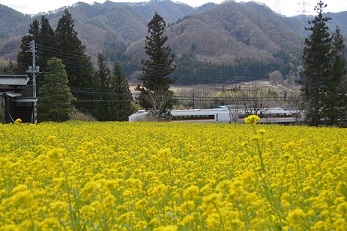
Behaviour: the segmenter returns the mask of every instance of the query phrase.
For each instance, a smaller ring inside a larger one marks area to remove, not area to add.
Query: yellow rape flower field
[[[273,125],[256,125],[256,118],[249,118],[248,124],[151,123],[83,122],[71,121],[64,123],[44,123],[36,125],[15,124],[1,125],[0,170],[0,229],[5,230],[189,230],[347,230],[347,129],[302,127]]]

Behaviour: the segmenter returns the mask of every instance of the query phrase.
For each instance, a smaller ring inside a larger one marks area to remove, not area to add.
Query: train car
[[[259,115],[261,119],[260,119],[259,123],[295,123],[303,121],[303,117],[301,112],[297,110],[287,110],[281,107],[275,107],[271,108],[266,108],[262,109]]]
[[[218,108],[214,109],[200,109],[178,110],[173,110],[169,113],[171,113],[171,121],[178,122],[228,122],[230,119],[229,110],[221,108]]]
[[[243,123],[243,119],[250,114],[255,114],[242,110],[228,109],[228,107],[222,106],[222,107],[211,109],[197,109],[175,110],[170,110],[171,117],[170,121],[175,122],[199,122],[203,123],[208,122],[214,122]],[[261,120],[257,123],[280,123],[284,124],[291,123],[295,123],[300,121],[300,118],[294,113],[298,113],[295,111],[287,110],[280,108],[264,108],[256,111]],[[129,122],[140,121],[146,121],[146,117],[148,117],[148,111],[141,110],[129,116]]]

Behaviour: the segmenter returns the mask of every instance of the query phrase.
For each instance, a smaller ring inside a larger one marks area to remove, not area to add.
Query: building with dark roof
[[[3,98],[5,103],[4,108],[4,123],[13,123],[16,119],[20,118],[23,122],[30,123],[34,123],[35,111],[35,106],[37,101],[37,97],[32,97],[32,86],[28,85],[29,81],[29,77],[26,75],[0,75],[0,93]]]

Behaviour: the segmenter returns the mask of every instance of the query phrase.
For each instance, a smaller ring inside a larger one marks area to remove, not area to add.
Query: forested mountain
[[[6,6],[0,4],[0,59],[13,59],[19,50],[21,36],[26,33],[28,29],[29,23],[32,20],[30,16],[25,15],[10,8]]]
[[[27,30],[27,22],[32,19],[27,15],[24,15],[6,6],[0,4],[0,39],[3,39],[12,36],[14,36],[22,34]]]
[[[328,12],[324,15],[327,17],[331,18],[331,20],[327,22],[327,25],[333,32],[336,28],[337,25],[341,30],[341,33],[344,34],[345,39],[347,39],[347,24],[345,23],[347,20],[347,11],[343,12],[335,13]],[[292,17],[295,21],[296,20],[304,21],[305,23],[309,20],[311,20],[315,17],[313,16],[307,16],[300,15]],[[306,25],[305,25],[306,27],[308,26]]]
[[[125,71],[129,76],[133,76],[139,68],[139,60],[144,59],[144,39],[147,34],[147,25],[156,11],[162,16],[168,25],[167,34],[169,38],[168,43],[179,65],[174,74],[179,78],[178,82],[185,83],[235,81],[265,78],[268,73],[274,70],[279,70],[285,75],[292,73],[300,61],[304,40],[301,36],[303,24],[300,17],[288,18],[275,13],[268,7],[254,2],[246,3],[237,3],[232,0],[219,4],[208,3],[198,8],[194,8],[182,3],[175,3],[169,0],[154,0],[144,3],[117,3],[109,1],[90,5],[82,2],[77,3],[68,9],[75,21],[75,28],[82,43],[86,46],[88,54],[95,60],[98,52],[103,52],[107,58],[113,61],[121,61]],[[5,6],[0,5],[0,60],[15,59],[18,52],[21,38],[27,31],[34,18],[40,18],[40,15],[31,16],[22,14]],[[347,34],[347,29],[344,24],[347,16],[347,12],[327,15],[333,18],[331,27],[334,31],[336,23],[340,27],[343,34]],[[45,14],[54,29],[62,14],[63,8]]]

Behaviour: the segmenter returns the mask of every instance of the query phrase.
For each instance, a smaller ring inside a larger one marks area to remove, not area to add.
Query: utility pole
[[[32,121],[35,125],[37,122],[37,101],[36,76],[40,73],[39,68],[39,66],[36,66],[36,47],[35,40],[33,40],[29,43],[30,47],[30,50],[28,51],[32,53],[32,66],[29,66],[29,70],[26,72],[32,75],[32,81],[33,89],[32,96],[34,100],[33,102],[33,106]]]
[[[281,14],[281,5],[280,0],[275,0],[275,11],[279,14]]]
[[[302,0],[302,2],[296,4],[303,6],[301,7],[301,11],[299,11],[301,14],[301,22],[302,24],[300,32],[301,37],[305,37],[305,26],[307,22],[306,21],[306,15],[308,11],[307,12],[307,7],[309,4],[306,0]]]

